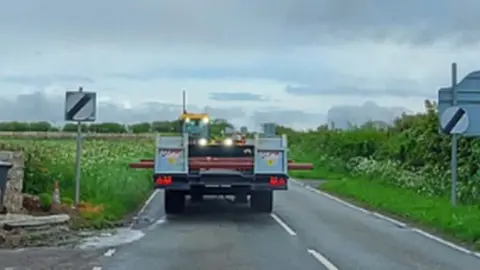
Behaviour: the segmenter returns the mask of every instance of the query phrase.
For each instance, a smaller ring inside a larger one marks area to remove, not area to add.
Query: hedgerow
[[[350,175],[373,178],[386,184],[400,188],[410,189],[422,194],[430,196],[445,196],[450,193],[451,183],[451,169],[450,165],[451,141],[449,137],[438,133],[438,113],[436,104],[426,100],[425,105],[425,112],[414,115],[404,115],[395,121],[392,127],[380,128],[376,127],[371,123],[349,130],[332,130],[325,127],[319,127],[316,131],[302,132],[287,131],[290,139],[292,155],[302,161],[312,161],[318,166],[334,172],[346,173]],[[480,204],[480,176],[478,170],[480,162],[480,146],[479,139],[473,138],[460,138],[459,143],[459,172],[458,197],[461,203]]]

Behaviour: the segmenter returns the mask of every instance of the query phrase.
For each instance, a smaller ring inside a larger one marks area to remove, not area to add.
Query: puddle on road
[[[104,233],[100,235],[90,237],[83,239],[79,245],[77,245],[77,248],[82,249],[91,249],[112,247],[116,246],[130,243],[138,240],[142,238],[145,234],[139,230],[135,230],[127,228],[120,228],[111,233]]]

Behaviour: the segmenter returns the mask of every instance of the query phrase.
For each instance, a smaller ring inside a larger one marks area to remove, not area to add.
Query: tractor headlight
[[[229,146],[233,145],[233,140],[229,138],[228,138],[224,140],[224,144],[225,146]]]
[[[206,117],[202,119],[202,121],[204,124],[208,124],[209,123],[209,119],[210,118]]]
[[[207,141],[205,138],[201,138],[200,140],[199,138],[198,144],[201,146],[206,146],[208,142]]]

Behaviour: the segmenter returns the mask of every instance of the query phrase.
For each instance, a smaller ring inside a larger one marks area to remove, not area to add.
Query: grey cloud
[[[384,122],[390,124],[398,117],[399,117],[404,113],[410,113],[410,111],[405,108],[399,107],[382,107],[376,104],[375,102],[369,101],[360,106],[335,106],[330,109],[327,114],[327,118],[329,123],[333,123],[336,128],[346,129],[351,125],[361,125],[367,122],[372,121],[379,121]]]
[[[207,112],[210,115],[215,118],[220,118],[228,120],[242,118],[246,116],[246,113],[243,107],[235,107],[221,108],[217,107],[205,106],[204,108],[203,106],[203,111]],[[194,111],[199,111],[198,109]]]
[[[210,99],[218,101],[262,101],[267,100],[264,96],[257,94],[243,92],[229,93],[220,93],[216,92],[218,93],[211,93],[210,95]]]
[[[156,1],[151,0],[121,1],[106,0],[102,1],[87,0],[74,2],[55,0],[40,3],[33,0],[18,0],[5,2],[0,12],[0,32],[11,35],[22,33],[24,37],[61,38],[66,41],[106,43],[143,44],[162,43],[170,45],[179,44],[194,46],[205,44],[210,46],[234,48],[259,47],[267,48],[275,45],[277,49],[294,45],[309,45],[319,42],[330,42],[336,39],[394,39],[405,42],[426,43],[438,39],[455,37],[465,42],[478,42],[480,18],[477,13],[480,8],[480,2],[472,0],[413,0],[395,1],[373,0],[279,0],[274,3],[270,0],[246,1],[239,0],[225,1],[219,0],[197,1],[176,0]]]
[[[47,96],[43,92],[39,91],[31,94],[22,94],[17,96],[15,100],[0,99],[0,121],[49,121],[55,123],[63,123],[64,103],[64,96]],[[109,102],[98,102],[97,117],[97,122],[116,122],[131,123],[141,121],[150,121],[173,120],[178,118],[182,111],[182,105],[154,102],[149,102],[133,108],[128,108]],[[228,119],[244,117],[245,113],[242,108],[234,107],[224,108],[188,106],[187,110],[198,112],[207,112],[213,116]]]
[[[242,125],[247,125],[252,130],[259,127],[263,122],[272,122],[297,128],[304,128],[319,125],[325,123],[325,116],[323,115],[309,113],[296,110],[285,110],[281,108],[266,108],[261,111],[256,111],[251,114],[247,114],[243,107],[234,107],[230,106],[225,108],[208,106],[203,107],[193,106],[188,106],[187,110],[193,112],[207,112],[214,118],[221,118],[229,121],[236,120],[240,121]],[[63,124],[64,102],[64,96],[47,96],[41,91],[30,94],[26,94],[18,95],[16,99],[10,100],[0,98],[0,121],[49,121],[56,124]],[[172,104],[156,102],[148,102],[132,108],[126,108],[117,104],[109,102],[98,102],[97,118],[97,122],[113,122],[132,123],[142,121],[150,121],[173,120],[178,118],[182,111],[182,106],[179,104]]]
[[[338,106],[330,108],[327,117],[322,114],[310,113],[298,110],[270,107],[252,113],[248,115],[242,107],[233,107],[223,108],[207,106],[203,107],[189,106],[188,110],[194,112],[208,112],[212,117],[229,120],[236,119],[248,125],[250,129],[258,129],[264,122],[273,122],[295,128],[314,128],[327,122],[334,122],[337,128],[347,128],[349,123],[360,125],[371,120],[390,123],[404,112],[410,112],[406,109],[399,107],[382,107],[372,102],[368,102],[361,106]],[[63,96],[48,96],[41,92],[20,95],[14,100],[0,99],[0,121],[48,121],[58,124],[63,124],[64,100]],[[113,122],[132,123],[142,121],[176,120],[182,111],[182,105],[156,102],[149,102],[129,109],[111,102],[98,102],[97,122]]]
[[[322,87],[298,86],[287,86],[285,90],[288,94],[300,96],[328,95],[345,96],[356,96],[379,97],[383,96],[398,97],[423,97],[434,98],[436,95],[435,89],[431,89],[431,91],[420,91],[418,86],[413,86],[413,84],[411,88],[407,86],[403,87],[394,86],[390,87],[386,86],[382,89],[376,89],[368,88],[365,86],[354,87],[348,86],[337,86],[328,88]]]
[[[49,75],[14,75],[0,76],[0,82],[15,84],[25,85],[36,86],[44,87],[56,83],[69,82],[78,83],[82,83],[91,84],[95,82],[95,80],[91,78],[83,76],[76,75],[54,74]]]
[[[265,110],[259,111],[254,112],[251,117],[251,122],[256,128],[260,127],[262,123],[269,122],[274,122],[278,124],[301,129],[305,128],[318,126],[324,124],[326,121],[325,115],[305,112],[300,110],[292,110],[280,108],[266,108]]]
[[[264,55],[265,60],[259,61],[254,61],[250,64],[237,67],[222,66],[221,68],[217,67],[211,67],[207,64],[199,68],[158,68],[142,70],[137,72],[125,73],[115,73],[105,74],[109,78],[117,78],[138,81],[147,81],[164,78],[175,79],[189,79],[193,78],[198,79],[234,79],[238,78],[247,79],[269,79],[281,81],[289,81],[306,83],[320,83],[325,81],[318,77],[332,77],[339,76],[328,70],[322,70],[322,67],[308,63],[283,59],[279,59],[278,55]],[[229,54],[224,56],[228,58]]]

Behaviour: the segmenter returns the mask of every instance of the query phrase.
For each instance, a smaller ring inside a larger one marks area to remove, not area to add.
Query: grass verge
[[[313,171],[293,171],[289,173],[291,177],[295,178],[304,179],[343,179],[344,175],[326,168],[316,166]]]
[[[84,142],[82,158],[81,192],[80,197],[83,207],[81,212],[83,216],[81,227],[94,227],[98,228],[107,227],[117,224],[138,208],[151,193],[153,184],[151,178],[151,170],[137,170],[129,168],[128,164],[137,161],[142,158],[151,158],[154,153],[154,141],[122,141],[88,140]],[[23,192],[45,198],[51,195],[54,189],[54,182],[59,181],[62,201],[67,204],[73,202],[75,191],[75,141],[59,140],[0,140],[0,149],[5,150],[22,149],[25,155],[25,172]]]
[[[411,190],[396,188],[385,184],[379,181],[375,181],[370,179],[354,178],[350,176],[343,176],[341,180],[328,181],[322,184],[320,188],[322,190],[366,207],[416,225],[426,230],[440,235],[450,240],[477,250],[480,250],[480,207],[461,205],[453,207],[447,198],[426,197],[418,194]],[[328,179],[338,179],[336,174],[325,177]]]

